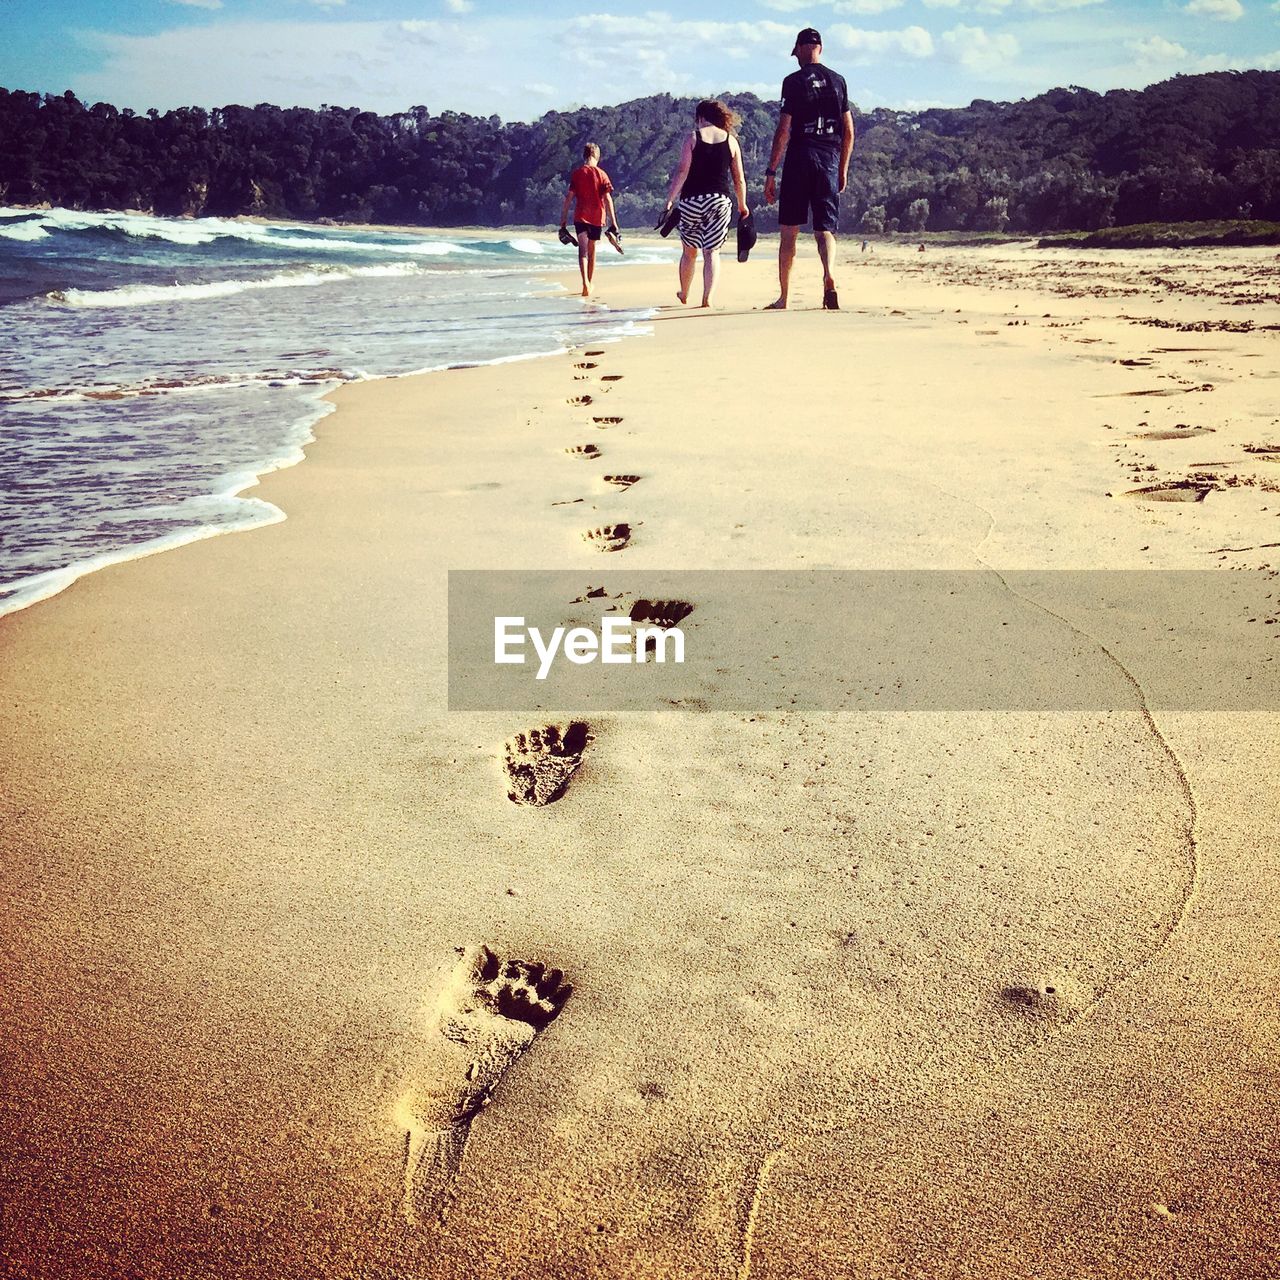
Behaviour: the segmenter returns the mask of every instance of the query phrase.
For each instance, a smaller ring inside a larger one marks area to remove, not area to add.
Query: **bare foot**
[[[788,305],[785,298],[780,297],[772,303],[765,306],[763,309],[770,310],[786,310]]]
[[[685,305],[687,301],[686,294],[682,291],[678,291],[676,296],[681,305]]]

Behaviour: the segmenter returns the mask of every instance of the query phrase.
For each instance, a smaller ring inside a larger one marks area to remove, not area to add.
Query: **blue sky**
[[[1018,99],[1057,85],[1133,89],[1177,74],[1223,69],[1280,68],[1280,0],[702,0],[692,5],[650,0],[421,0],[130,0],[0,0],[0,86],[47,92],[73,91],[83,98],[135,108],[268,102],[312,107],[325,103],[389,112],[418,104],[519,120],[554,109],[607,104],[655,92],[704,95],[737,88],[776,98],[796,29],[812,24],[824,32],[824,61],[844,73],[859,108],[965,104],[975,98]]]

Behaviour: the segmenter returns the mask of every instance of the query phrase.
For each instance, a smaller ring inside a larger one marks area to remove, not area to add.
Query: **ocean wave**
[[[515,238],[504,241],[507,247],[518,252],[539,255],[545,253],[545,247],[541,242],[527,238]]]
[[[423,270],[417,263],[407,262],[372,265],[361,267],[322,266],[309,271],[291,271],[254,279],[233,279],[201,283],[162,285],[130,284],[107,290],[66,289],[52,291],[43,296],[51,305],[78,308],[124,307],[222,298],[253,290],[304,287],[335,283],[355,278],[419,275]]]
[[[470,254],[478,251],[450,242],[428,240],[380,244],[371,242],[283,234],[243,237],[257,244],[272,247],[299,248],[343,253],[366,252],[429,257],[442,257],[454,254]]]
[[[393,240],[384,232],[368,232],[369,240],[330,235],[324,229],[265,223],[250,223],[219,218],[175,219],[135,213],[87,212],[57,208],[33,213],[29,210],[0,207],[0,218],[19,218],[23,220],[0,225],[0,234],[10,239],[33,241],[53,233],[122,236],[134,239],[159,241],[185,247],[199,247],[219,241],[237,241],[259,247],[331,253],[366,253],[421,257],[440,257],[481,252],[480,248],[438,239],[401,236]]]
[[[8,386],[0,388],[0,403],[92,401],[115,401],[187,391],[201,391],[242,387],[263,384],[273,387],[300,386],[315,386],[366,380],[371,376],[363,370],[326,367],[264,370],[247,373],[194,375],[186,377],[145,379],[135,382],[103,383],[54,387],[25,388]]]
[[[24,220],[0,224],[0,237],[23,242],[30,242],[46,238],[48,234],[44,227],[36,220]]]

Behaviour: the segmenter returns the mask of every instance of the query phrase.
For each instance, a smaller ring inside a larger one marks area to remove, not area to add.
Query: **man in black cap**
[[[766,174],[765,201],[772,204],[775,198],[777,167],[786,153],[779,205],[780,242],[779,255],[780,296],[768,309],[786,309],[788,302],[789,283],[799,229],[812,216],[812,226],[823,268],[825,309],[838,309],[838,297],[832,273],[840,194],[845,189],[854,139],[854,128],[845,78],[821,64],[822,38],[818,31],[810,27],[799,32],[792,53],[801,68],[782,82],[782,109]]]

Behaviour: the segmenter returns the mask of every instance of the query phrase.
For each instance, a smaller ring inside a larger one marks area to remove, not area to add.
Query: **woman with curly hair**
[[[670,184],[666,211],[678,210],[682,252],[679,268],[680,288],[677,296],[682,305],[688,301],[699,251],[703,259],[703,307],[710,307],[719,272],[719,252],[726,239],[735,198],[740,216],[748,216],[741,148],[734,133],[740,119],[721,101],[707,100],[697,104],[694,129],[685,140],[678,165]]]

